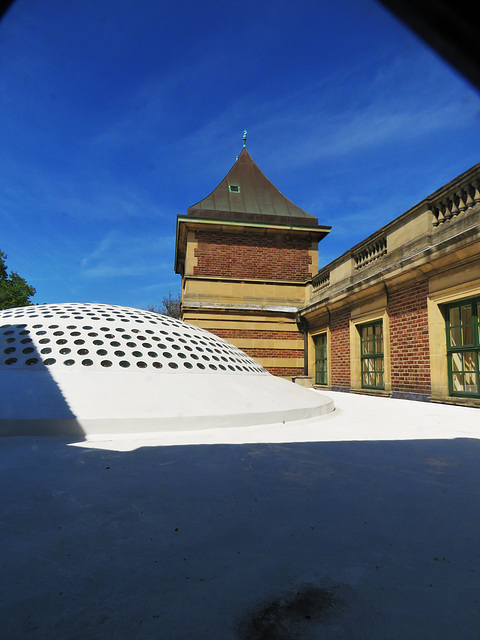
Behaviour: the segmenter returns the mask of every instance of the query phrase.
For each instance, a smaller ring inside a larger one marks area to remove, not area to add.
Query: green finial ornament
[[[244,130],[243,135],[243,148],[247,147],[246,146],[247,130]]]

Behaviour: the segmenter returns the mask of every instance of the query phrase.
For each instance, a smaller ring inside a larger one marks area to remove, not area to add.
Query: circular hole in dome
[[[142,368],[146,368],[147,366],[147,364],[146,363],[142,361],[139,361],[135,364],[137,364],[137,367]]]
[[[4,350],[4,354],[8,354],[12,353],[16,351],[16,347],[9,347],[5,349]]]
[[[59,350],[60,354],[65,355],[69,354],[71,351],[71,349],[66,347]]]
[[[121,337],[124,339],[128,340],[132,338],[131,337],[129,334],[123,334]]]
[[[176,336],[180,336],[181,334],[177,332],[172,332],[172,334]]]
[[[189,355],[191,356],[190,357],[195,360],[199,360],[199,356],[193,353]]]
[[[50,339],[48,338],[43,338],[39,340],[40,345],[41,344],[45,344],[50,342]]]
[[[77,350],[78,355],[87,355],[89,353],[88,349],[84,348],[82,348]]]
[[[173,369],[177,369],[178,368],[178,364],[175,362],[170,362],[169,361],[168,366]]]
[[[183,363],[184,367],[188,369],[192,369],[193,368],[193,364],[187,361]]]
[[[142,345],[144,348],[151,348],[152,346],[153,345],[147,342],[142,343]]]
[[[92,330],[93,328],[92,326],[88,325],[82,327],[83,329],[89,331],[87,330]]]
[[[154,333],[153,330],[147,329],[144,331],[149,334],[153,334]]]
[[[212,356],[212,359],[218,362],[219,360],[220,359],[216,356]]]
[[[203,355],[201,356],[203,360],[208,361],[210,361],[210,357],[206,355]]]
[[[33,347],[27,347],[22,350],[22,353],[27,354],[31,353],[35,350],[34,349]]]
[[[115,335],[113,334],[105,334],[105,338],[110,339],[114,339],[115,337]]]
[[[96,351],[97,354],[101,356],[103,356],[107,355],[108,351],[104,349],[100,349]]]
[[[160,362],[156,361],[152,363],[152,366],[158,369],[161,369],[163,366]]]
[[[137,351],[133,351],[132,354],[133,356],[138,357],[142,357],[143,354],[141,352]]]
[[[98,333],[94,332],[89,332],[88,335],[90,337],[97,337],[98,335]]]
[[[103,331],[110,331],[110,328],[108,327],[101,327],[100,330]]]
[[[120,350],[118,350],[114,352],[115,355],[119,357],[123,357],[125,356],[125,352]]]
[[[27,335],[29,334],[29,330],[22,330],[24,331],[20,331],[19,334],[20,335]]]
[[[109,360],[102,360],[101,362],[101,366],[104,367],[108,367],[112,366],[112,362]]]
[[[28,325],[24,324],[19,324],[17,325],[16,325],[18,329],[22,329],[26,327]]]
[[[201,347],[198,347],[197,345],[196,349],[197,351],[202,352],[205,350]]]
[[[104,341],[99,339],[95,340],[93,340],[93,344],[96,345],[100,345],[104,344]]]
[[[179,338],[179,340],[178,341],[185,344],[188,342],[183,338]]]
[[[5,364],[7,365],[11,365],[16,363],[17,362],[17,358],[13,357],[5,360]]]
[[[235,368],[239,371],[242,371],[242,367],[241,367],[237,365],[236,366]]]
[[[61,338],[56,341],[56,343],[60,345],[68,343],[66,342],[68,341],[64,338]]]
[[[168,332],[164,330],[161,330],[160,333],[164,335],[168,335]]]
[[[128,342],[127,341],[126,346],[133,348],[137,347],[137,343],[133,342]]]
[[[177,351],[181,349],[181,346],[176,344],[172,344],[171,347],[176,350],[177,350]]]
[[[74,344],[77,345],[81,345],[85,344],[85,340],[81,339],[78,339],[74,341]]]
[[[48,366],[56,363],[56,359],[54,358],[48,358],[43,361],[43,364]]]
[[[110,344],[112,347],[117,347],[121,346],[121,343],[117,341],[111,341]]]
[[[124,368],[128,368],[130,366],[130,362],[126,361],[121,361],[120,360],[119,365]]]
[[[32,339],[30,338],[25,338],[19,341],[23,344],[26,344],[32,342]]]
[[[124,332],[125,330],[125,329],[121,327],[117,327],[116,330],[120,332]]]
[[[81,334],[81,332],[79,331],[72,331],[71,334],[71,336],[75,337],[76,336],[80,336]]]
[[[59,325],[55,324],[51,325],[49,325],[48,328],[50,329],[54,329],[59,328]]]
[[[26,365],[31,366],[36,364],[39,362],[38,358],[29,358],[31,359],[27,359],[25,363]]]
[[[37,324],[33,325],[33,328],[41,328],[42,326],[42,324]]]
[[[140,333],[140,330],[135,328],[132,328],[131,331],[133,333]]]
[[[206,351],[210,353],[213,353],[213,350],[211,348],[207,347],[206,346]]]
[[[217,366],[213,364],[211,364],[210,363],[209,368],[216,371],[217,370]]]
[[[226,367],[224,365],[220,364],[218,365],[221,370],[224,371],[226,370]]]
[[[172,354],[168,352],[164,352],[162,355],[167,358],[172,358]]]
[[[186,345],[184,346],[184,350],[191,352],[192,350],[192,348],[190,346]]]
[[[67,328],[68,329],[70,330],[78,328],[75,326],[77,325],[68,325]]]
[[[149,353],[148,351],[148,356],[153,358],[154,357],[158,357],[158,354],[156,352],[150,351]]]
[[[38,335],[42,335],[46,334],[46,331],[44,330],[39,330],[41,331],[37,331],[36,334]]]
[[[90,366],[93,365],[93,361],[90,359],[86,359],[82,360],[82,365],[86,366]]]
[[[169,336],[168,335],[165,339],[166,341],[171,342],[175,342],[175,339]]]
[[[186,359],[187,357],[187,355],[181,352],[177,353],[178,357],[182,359]]]
[[[205,369],[205,365],[203,364],[204,363],[198,362],[196,363],[198,368],[203,370]]]
[[[228,365],[228,369],[232,370],[230,371],[235,371],[235,369],[232,365]]]

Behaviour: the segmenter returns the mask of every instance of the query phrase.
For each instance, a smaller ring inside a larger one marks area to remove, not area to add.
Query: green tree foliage
[[[7,256],[4,252],[0,251],[0,309],[7,309],[16,307],[29,306],[33,304],[29,299],[36,293],[35,288],[27,283],[24,278],[20,277],[17,273],[12,271],[8,274],[6,262]]]
[[[177,319],[180,317],[181,307],[181,298],[178,293],[175,297],[169,290],[168,296],[164,296],[162,299],[162,306],[149,305],[147,310],[169,316]]]

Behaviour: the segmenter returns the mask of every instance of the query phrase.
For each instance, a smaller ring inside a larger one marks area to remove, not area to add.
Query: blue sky
[[[180,277],[173,272],[176,216],[210,193],[230,169],[242,147],[243,129],[248,129],[247,149],[263,172],[292,201],[334,228],[319,246],[319,265],[325,264],[480,160],[480,97],[478,92],[374,0],[246,1],[242,3],[136,0],[16,0],[0,24],[0,247],[8,256],[7,264],[38,289],[33,302],[91,301],[141,307],[160,304],[164,294],[180,291]]]

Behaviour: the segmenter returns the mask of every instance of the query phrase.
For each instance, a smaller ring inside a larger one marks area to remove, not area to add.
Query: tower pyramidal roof
[[[188,208],[187,215],[191,217],[216,220],[244,221],[273,224],[317,227],[318,219],[297,206],[289,200],[272,184],[255,163],[244,146],[237,160],[220,184],[205,198],[194,205]]]

